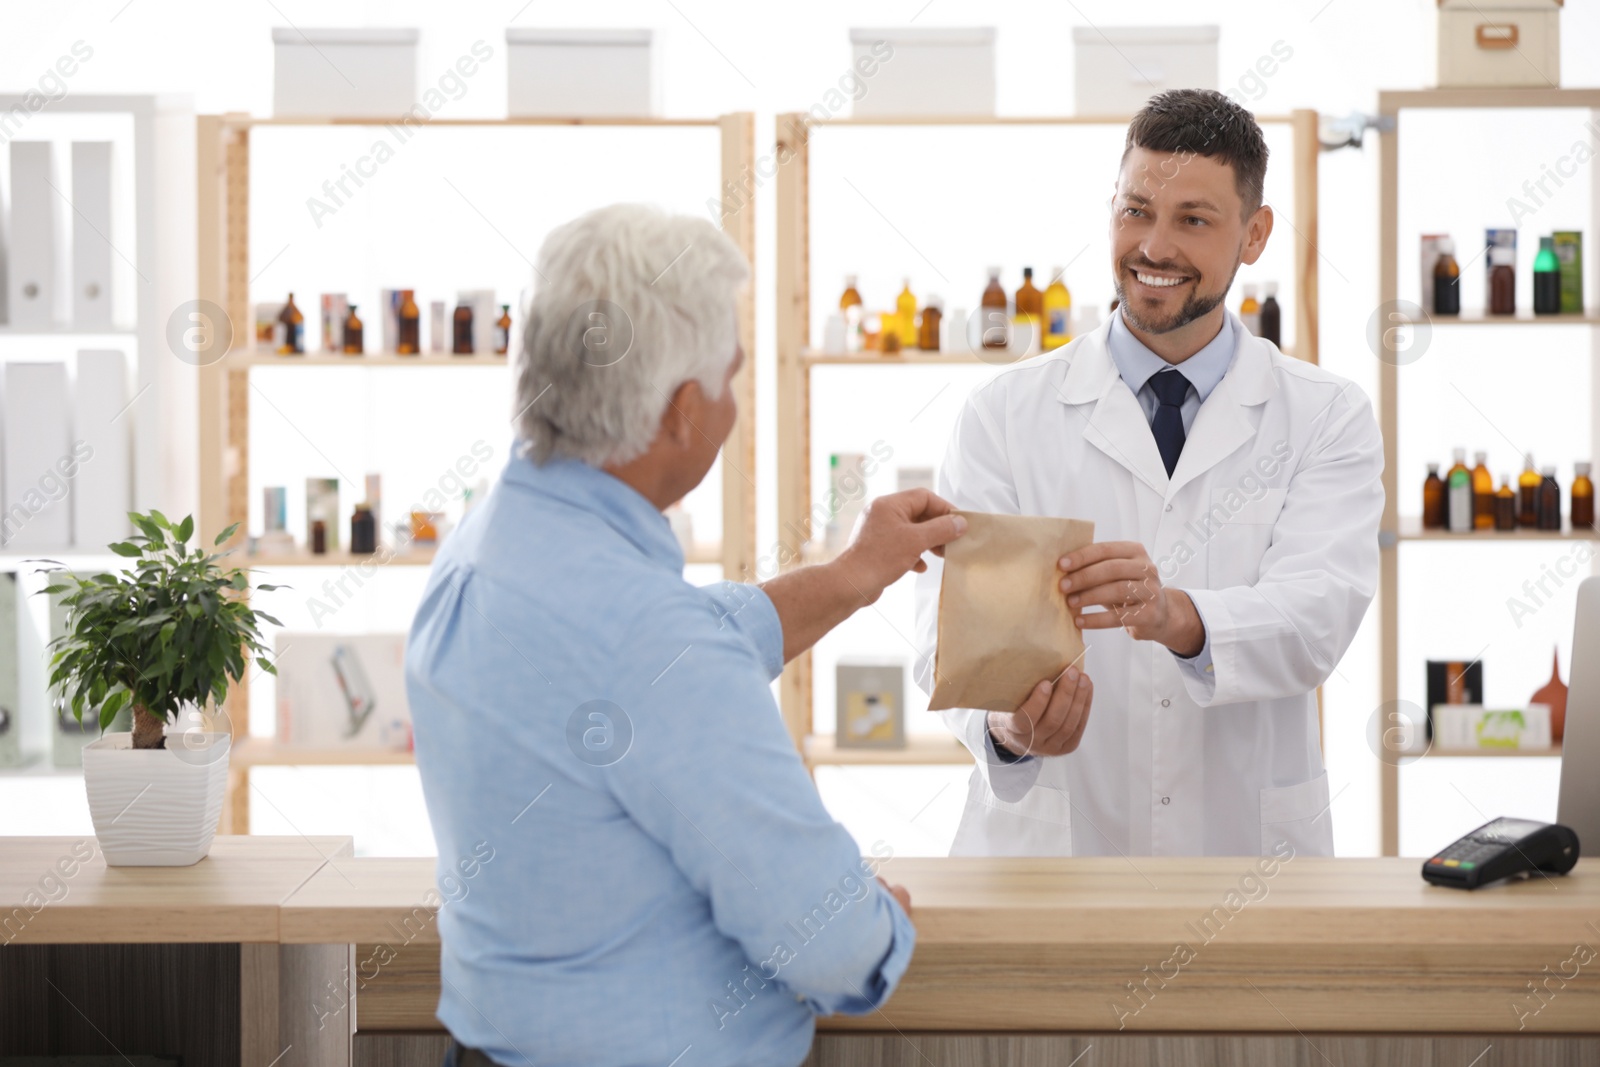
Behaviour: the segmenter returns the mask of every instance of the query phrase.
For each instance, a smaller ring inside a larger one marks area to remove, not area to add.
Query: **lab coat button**
[[[1165,511],[1170,512],[1173,510],[1173,505],[1170,503],[1168,503],[1165,508]]]
[[[1161,803],[1164,805],[1170,805],[1170,796],[1165,796],[1161,798]]]
[[[1171,702],[1170,703],[1170,699],[1162,699],[1161,703],[1163,707],[1169,707]]]

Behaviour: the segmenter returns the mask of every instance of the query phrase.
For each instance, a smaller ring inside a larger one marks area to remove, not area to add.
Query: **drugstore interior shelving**
[[[1400,698],[1399,595],[1401,542],[1466,542],[1507,544],[1541,540],[1585,540],[1597,537],[1592,531],[1530,531],[1451,534],[1421,530],[1418,517],[1400,515],[1400,497],[1410,498],[1397,471],[1400,410],[1398,359],[1382,358],[1379,377],[1379,413],[1385,451],[1384,473],[1385,509],[1381,527],[1379,634],[1381,695],[1386,705]],[[1378,113],[1392,123],[1378,135],[1380,176],[1379,257],[1380,306],[1391,306],[1400,296],[1399,200],[1401,191],[1400,154],[1401,112],[1407,109],[1477,109],[1486,123],[1506,121],[1507,112],[1519,109],[1576,108],[1600,114],[1600,89],[1550,89],[1448,89],[1381,92]],[[1466,312],[1459,318],[1433,320],[1430,327],[1450,329],[1563,325],[1588,327],[1593,368],[1600,369],[1600,315],[1595,309],[1592,279],[1585,296],[1587,310],[1581,315],[1533,316],[1526,312],[1508,317]],[[1380,782],[1381,855],[1399,854],[1400,767],[1411,760],[1404,752],[1393,752],[1381,761]],[[1559,749],[1503,753],[1430,751],[1427,758],[1475,758],[1491,754],[1537,758],[1560,757]],[[1600,454],[1600,421],[1592,416],[1600,407],[1600,396],[1590,397],[1592,454]],[[1590,219],[1600,219],[1600,184],[1591,171],[1588,178],[1594,207]],[[1600,389],[1600,375],[1591,374],[1591,389]]]
[[[991,355],[903,352],[897,356],[816,351],[811,348],[811,225],[810,154],[812,141],[832,126],[894,126],[927,128],[931,139],[944,127],[1046,126],[1063,129],[1126,126],[1127,117],[890,117],[817,120],[808,114],[792,113],[777,117],[778,142],[777,217],[778,365],[777,375],[778,521],[785,557],[798,561],[811,531],[811,370],[819,366],[932,367],[995,362]],[[1316,111],[1297,110],[1286,116],[1257,116],[1262,125],[1289,126],[1293,140],[1293,211],[1289,219],[1294,242],[1296,356],[1317,363],[1317,162],[1319,149]],[[837,746],[835,735],[817,733],[814,722],[813,653],[807,652],[789,663],[782,676],[781,703],[789,734],[810,768],[826,764],[922,765],[971,762],[968,751],[954,738],[909,736],[906,749],[860,749]]]
[[[383,373],[409,367],[506,368],[506,357],[375,354],[353,357],[317,355],[285,357],[239,349],[200,371],[200,528],[210,530],[245,521],[248,516],[250,376],[253,367],[291,367],[305,370],[356,366]],[[230,114],[199,116],[197,138],[200,296],[225,310],[234,323],[249,322],[250,132],[257,127],[380,126],[371,118],[321,117],[269,119]],[[754,115],[743,111],[707,119],[550,117],[494,119],[432,119],[429,127],[465,126],[498,129],[529,127],[711,128],[720,133],[720,184],[713,199],[723,203],[721,223],[754,268],[755,217],[753,205],[732,206],[720,196],[722,189],[738,188],[754,165]],[[747,576],[755,573],[755,496],[744,472],[755,471],[754,373],[752,357],[734,380],[741,414],[723,453],[721,543],[698,546],[686,556],[689,563],[720,563],[726,576]],[[293,748],[250,736],[248,686],[238,685],[231,689],[226,708],[236,742],[230,762],[230,785],[221,823],[223,832],[249,832],[249,770],[256,765],[341,765],[410,763],[411,753]],[[336,566],[362,562],[350,553],[316,557],[304,552],[288,556],[248,558],[251,566]],[[746,353],[754,353],[754,277],[736,301],[739,339]],[[431,553],[422,550],[390,557],[388,562],[421,565],[431,561]]]

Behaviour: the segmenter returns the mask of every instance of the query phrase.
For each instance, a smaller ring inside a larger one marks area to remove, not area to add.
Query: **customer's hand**
[[[889,883],[879,875],[877,881],[899,902],[909,919],[912,913],[911,898],[908,890],[902,886]]]
[[[857,536],[836,561],[858,593],[870,603],[876,601],[885,588],[909,571],[924,572],[928,566],[921,556],[929,550],[942,555],[942,546],[960,536],[966,529],[966,519],[953,514],[955,508],[951,503],[924,489],[915,489],[879,497],[868,504]]]
[[[1014,755],[1056,756],[1075,751],[1082,739],[1092,705],[1093,685],[1086,673],[1072,666],[1059,679],[1039,682],[1016,712],[989,711],[987,720],[992,739]]]

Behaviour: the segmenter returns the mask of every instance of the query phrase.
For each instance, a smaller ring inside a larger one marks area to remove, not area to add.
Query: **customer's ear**
[[[699,381],[691,380],[681,384],[674,392],[663,415],[661,427],[664,436],[680,449],[688,449],[699,432],[697,428],[703,420],[704,396]]]

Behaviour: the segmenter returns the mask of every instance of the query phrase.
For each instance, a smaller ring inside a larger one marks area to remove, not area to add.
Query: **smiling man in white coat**
[[[1015,714],[960,708],[942,714],[977,759],[952,855],[1212,855],[1333,854],[1330,788],[1320,749],[1316,692],[1346,651],[1376,591],[1383,449],[1369,400],[1358,387],[1251,334],[1223,304],[1238,267],[1258,260],[1273,229],[1273,211],[1261,201],[1268,151],[1254,116],[1218,92],[1182,89],[1154,97],[1130,124],[1112,205],[1111,249],[1119,307],[1106,325],[1066,346],[1004,370],[972,394],[959,416],[937,480],[940,494],[964,510],[1091,519],[1097,542],[1058,561],[1042,560],[1040,581],[1058,582],[1085,635],[1084,670],[1044,680]],[[941,565],[918,577],[919,684],[931,691]]]

